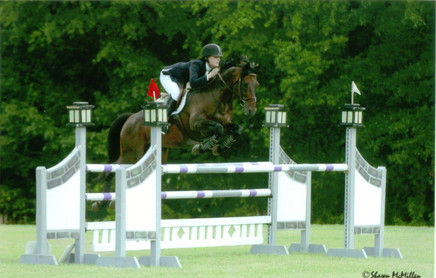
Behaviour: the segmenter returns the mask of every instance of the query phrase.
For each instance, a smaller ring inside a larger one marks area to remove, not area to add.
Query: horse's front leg
[[[228,135],[232,135],[236,138],[240,136],[242,133],[243,128],[242,127],[238,125],[233,123],[229,123],[224,126],[225,134]]]
[[[194,117],[190,119],[190,125],[192,130],[197,133],[203,138],[206,138],[200,143],[195,145],[192,149],[192,154],[197,154],[208,151],[213,149],[224,134],[224,127],[220,123],[210,120],[206,119],[203,117]]]
[[[224,132],[225,134],[219,141],[212,151],[215,155],[218,155],[224,151],[225,151],[229,150],[234,143],[241,134],[242,132],[242,127],[238,125],[231,123],[230,124],[226,124],[224,127]]]

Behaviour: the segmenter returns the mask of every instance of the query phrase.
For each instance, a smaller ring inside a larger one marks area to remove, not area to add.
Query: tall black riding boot
[[[170,97],[167,103],[167,104],[169,107],[167,113],[168,111],[168,122],[169,120],[171,115],[175,110],[177,106],[177,101],[175,100],[171,97]]]
[[[168,124],[162,128],[162,133],[165,134],[167,133],[169,128],[171,115],[175,110],[177,106],[177,100],[176,102],[173,98],[169,97],[169,99],[167,103],[168,106],[167,115]]]

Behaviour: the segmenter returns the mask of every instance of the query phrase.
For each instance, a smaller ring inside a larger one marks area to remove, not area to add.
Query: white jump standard
[[[367,258],[367,256],[378,256],[402,258],[401,252],[396,248],[384,248],[384,231],[385,209],[386,181],[386,168],[382,167],[374,168],[365,160],[356,147],[357,127],[363,127],[362,120],[362,114],[365,109],[358,104],[353,104],[353,93],[351,104],[346,104],[343,112],[342,110],[342,125],[346,126],[346,162],[350,170],[346,172],[345,181],[344,228],[345,232],[344,249],[329,249],[327,255],[330,256],[340,256],[360,258]],[[354,234],[374,234],[374,247],[365,247],[362,249],[354,249]]]
[[[98,255],[92,254],[85,254],[85,201],[84,197],[86,190],[86,126],[92,125],[91,120],[91,109],[95,106],[89,105],[85,102],[75,102],[73,105],[68,107],[70,116],[70,125],[76,126],[75,135],[76,145],[73,151],[61,162],[55,166],[49,169],[42,167],[36,168],[37,200],[36,212],[37,242],[29,242],[26,246],[26,253],[20,257],[19,263],[42,264],[58,264],[56,258],[50,254],[50,248],[47,239],[71,238],[75,238],[75,256],[68,258],[68,261],[72,260],[76,263],[94,264]]]

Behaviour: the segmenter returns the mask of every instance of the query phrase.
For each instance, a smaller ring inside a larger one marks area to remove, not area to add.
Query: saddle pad
[[[183,109],[186,103],[187,96],[192,92],[188,91],[189,92],[185,93],[181,100],[179,105],[178,108],[170,115],[174,115],[172,116],[179,114]]]
[[[186,100],[187,96],[190,92],[190,90],[186,93],[185,93],[181,100],[179,105],[175,111],[170,114],[172,115],[176,115],[180,113],[183,109],[186,103]],[[167,104],[169,100],[170,96],[169,94],[165,92],[161,92],[159,99],[158,98],[157,102],[161,102]]]

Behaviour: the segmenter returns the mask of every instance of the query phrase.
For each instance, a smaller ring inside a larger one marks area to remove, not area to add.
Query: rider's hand
[[[209,72],[207,76],[207,80],[209,80],[214,77],[219,73],[220,69],[219,68],[215,68],[213,69]]]

